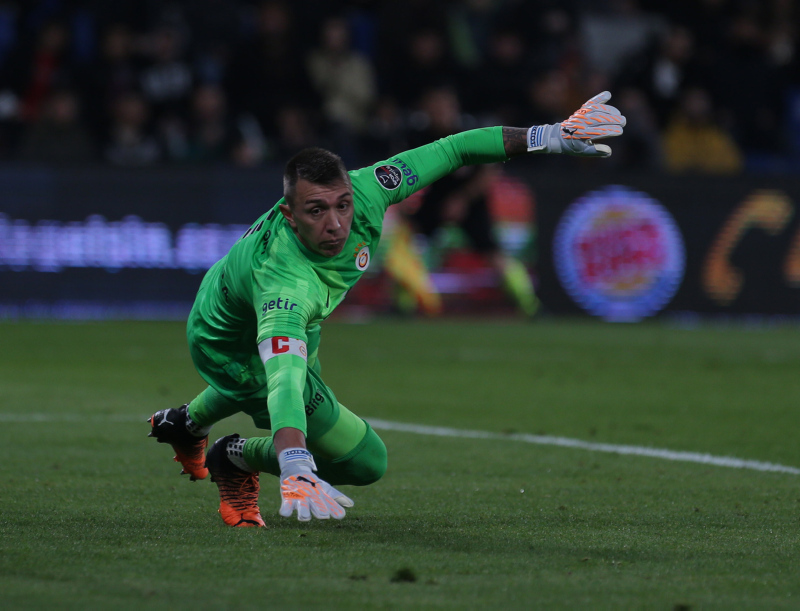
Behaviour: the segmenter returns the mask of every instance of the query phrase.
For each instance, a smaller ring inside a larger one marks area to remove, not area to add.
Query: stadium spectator
[[[681,97],[679,109],[669,124],[664,135],[665,160],[667,169],[673,172],[692,172],[718,174],[731,174],[741,170],[743,163],[742,155],[731,136],[716,123],[711,98],[707,91],[699,87],[689,88]]]
[[[93,161],[95,157],[95,149],[93,140],[88,130],[80,122],[80,101],[72,90],[60,89],[52,92],[44,102],[40,117],[26,135],[21,147],[21,159],[27,161],[52,164],[72,164]]]
[[[322,140],[317,123],[303,106],[287,105],[277,110],[275,121],[277,132],[274,136],[273,143],[273,156],[291,156],[303,149],[319,144]]]
[[[303,116],[303,121],[316,122],[311,111],[320,107],[319,98],[311,84],[305,65],[306,49],[303,43],[302,24],[298,24],[288,4],[274,0],[269,0],[258,5],[256,12],[256,32],[254,38],[245,40],[234,52],[226,77],[224,85],[231,101],[231,110],[236,117],[244,112],[253,115],[259,122],[266,138],[273,142],[283,140],[279,118],[281,109],[290,108]],[[279,146],[272,146],[272,151],[277,152]]]
[[[776,61],[776,57],[770,53],[770,39],[768,26],[762,15],[763,8],[758,3],[744,2],[730,20],[712,83],[716,101],[727,127],[741,147],[753,151],[782,151],[787,144],[781,118],[785,111],[786,92],[789,87],[786,70]]]
[[[449,43],[452,50],[453,57],[460,67],[470,72],[478,68],[489,53],[491,35],[497,29],[499,17],[502,13],[503,6],[510,3],[493,0],[469,0],[465,2],[451,3],[447,4],[445,15],[444,31],[448,33]]]
[[[235,527],[265,527],[259,508],[260,471],[280,478],[280,515],[290,517],[296,512],[299,520],[342,518],[354,502],[332,485],[369,485],[380,479],[387,469],[387,453],[383,441],[366,422],[342,405],[320,376],[319,347],[322,322],[331,314],[368,267],[380,237],[387,208],[464,166],[496,162],[533,152],[608,157],[611,148],[592,142],[598,132],[606,136],[621,135],[625,120],[614,108],[603,104],[610,96],[605,92],[593,98],[563,123],[525,128],[496,127],[462,132],[350,173],[337,155],[319,148],[306,149],[288,161],[283,176],[284,198],[258,219],[232,249],[205,274],[189,317],[187,330],[193,363],[209,386],[187,405],[155,412],[150,419],[150,436],[171,445],[190,479],[212,478],[220,494],[219,513],[226,524]],[[258,429],[269,429],[273,435],[246,439],[234,434],[218,438],[206,455],[208,436],[215,423],[240,412],[249,415]]]
[[[367,126],[369,114],[376,100],[377,88],[375,77],[371,63],[351,48],[349,25],[346,20],[338,16],[330,18],[323,23],[320,38],[320,43],[308,56],[308,70],[312,83],[322,100],[322,109],[334,147],[348,164],[353,163],[357,156],[354,145]]]
[[[140,85],[142,93],[150,104],[156,118],[166,114],[176,114],[187,109],[193,81],[193,76],[191,67],[185,56],[186,45],[183,34],[175,26],[164,24],[156,28],[147,38],[148,63],[142,69],[140,75]]]
[[[0,5],[0,74],[2,74],[5,62],[8,56],[13,50],[17,41],[17,32],[16,25],[18,9],[14,4],[5,2]]]
[[[190,37],[188,42],[193,60],[194,71],[198,81],[222,86],[234,49],[244,32],[243,17],[245,6],[240,2],[232,2],[228,0],[192,0],[181,5],[183,21]]]
[[[565,71],[559,68],[553,68],[537,75],[529,84],[527,90],[527,98],[529,111],[536,122],[549,123],[557,121],[557,117],[564,115],[564,109],[569,108],[572,95],[570,79]]]
[[[525,102],[526,90],[534,67],[530,61],[526,39],[516,27],[503,26],[492,30],[488,37],[487,51],[485,60],[474,72],[474,77],[465,86],[464,107],[480,116],[492,117],[493,122],[504,124],[518,124],[530,118],[530,112]]]
[[[243,154],[239,149],[247,144],[238,128],[231,120],[227,111],[227,101],[224,91],[218,86],[209,84],[198,87],[192,95],[192,109],[186,148],[183,160],[193,162],[228,162],[236,160],[236,153]]]
[[[409,59],[409,42],[414,32],[424,29],[442,33],[448,32],[447,3],[424,0],[384,0],[376,3],[375,12],[377,16],[376,29],[376,46],[374,60],[376,67],[380,97],[394,96],[395,90],[407,82],[398,72],[398,68]],[[450,53],[448,40],[442,37],[442,43],[446,52]],[[400,100],[395,95],[395,102]],[[412,102],[417,97],[411,96]]]
[[[614,155],[609,161],[614,167],[629,170],[651,170],[656,171],[664,168],[664,157],[662,137],[655,114],[644,93],[635,87],[628,87],[621,90],[618,97],[618,107],[628,120],[625,133],[625,138],[620,140],[614,148]]]
[[[350,156],[366,159],[377,144],[402,141],[406,120],[423,89],[448,83],[459,91],[465,110],[490,123],[518,114],[529,119],[528,104],[537,112],[547,109],[540,98],[552,96],[555,79],[564,78],[564,109],[585,98],[584,86],[642,92],[661,131],[667,126],[683,90],[699,84],[711,94],[720,126],[729,132],[748,160],[774,160],[774,168],[790,162],[797,146],[786,128],[794,116],[788,98],[800,83],[800,59],[797,52],[797,4],[789,0],[707,0],[665,3],[654,0],[536,0],[476,0],[438,3],[427,0],[386,0],[382,2],[327,3],[320,0],[298,3],[285,0],[59,1],[0,3],[0,159],[18,159],[22,139],[33,126],[52,90],[70,88],[82,100],[83,120],[100,142],[109,139],[112,99],[139,88],[150,105],[153,125],[166,151],[161,160],[185,158],[191,91],[200,84],[216,84],[222,88],[235,123],[245,122],[256,143],[244,157],[271,161],[309,136]],[[368,104],[354,105],[355,95],[370,78],[356,79],[358,86],[332,90],[312,84],[307,61],[314,33],[332,16],[344,18],[354,34],[350,54],[358,48],[363,70],[372,73],[379,94]],[[361,126],[376,125],[381,131],[344,139],[345,130],[327,129],[328,118],[338,116],[343,101]],[[519,95],[522,80],[544,86],[550,93]],[[279,125],[287,110],[293,125]],[[597,85],[597,79],[607,79],[611,85]]]
[[[695,57],[694,38],[690,30],[682,26],[673,26],[662,36],[655,39],[649,48],[640,53],[633,54],[623,66],[616,82],[617,87],[633,86],[644,92],[653,110],[660,129],[664,128],[670,119],[671,114],[676,107],[683,89],[704,80],[699,65],[692,61]]]
[[[579,27],[580,17],[574,0],[539,0],[535,2],[509,2],[500,4],[496,22],[498,29],[518,29],[524,33],[524,38],[529,55],[528,59],[534,66],[534,74],[557,67],[565,67],[566,64],[579,63],[585,60],[581,52]]]
[[[115,165],[124,166],[144,166],[151,165],[162,159],[163,153],[157,140],[149,129],[150,109],[143,95],[133,92],[122,94],[112,102],[113,112],[108,141],[105,147],[104,156],[106,160]]]
[[[438,232],[449,227],[458,227],[467,239],[472,250],[483,256],[494,269],[503,287],[513,299],[518,308],[526,315],[531,316],[537,312],[538,304],[530,277],[523,264],[502,252],[493,233],[493,223],[488,205],[489,189],[496,169],[489,165],[467,165],[437,181],[422,193],[420,206],[410,215],[409,220],[414,231],[433,241],[441,237]],[[452,88],[442,87],[427,90],[421,100],[421,110],[426,119],[425,129],[411,133],[410,144],[413,148],[462,131],[465,125],[458,96]]]
[[[369,124],[360,142],[361,164],[369,164],[378,159],[387,157],[394,151],[400,150],[406,146],[406,133],[407,115],[392,97],[382,97],[377,102],[374,111],[371,116]]]
[[[191,66],[186,56],[186,45],[185,36],[176,25],[165,23],[159,25],[147,37],[148,65],[144,66],[140,74],[141,91],[149,106],[156,132],[169,159],[180,159],[186,156],[188,133],[187,117],[189,113],[191,95],[194,78]]]
[[[123,94],[139,90],[139,78],[141,63],[134,51],[135,44],[133,32],[123,23],[116,23],[108,26],[102,34],[100,56],[91,68],[85,83],[87,114],[97,138],[102,139],[108,131],[112,120],[112,102]]]
[[[433,87],[448,85],[458,88],[463,82],[463,74],[453,59],[448,42],[443,32],[431,27],[421,27],[409,34],[402,55],[396,59],[393,68],[392,85],[388,87],[388,92],[402,107],[411,108],[420,99],[424,92]]]
[[[14,94],[18,100],[18,118],[25,123],[33,123],[39,118],[45,102],[55,88],[71,86],[75,80],[75,71],[69,59],[69,31],[61,21],[50,21],[38,32],[32,45],[23,43],[10,56],[5,63],[4,71],[0,80],[0,87]]]
[[[644,11],[636,0],[607,0],[603,2],[594,2],[584,10],[580,20],[581,45],[585,60],[589,68],[611,75],[616,74],[626,58],[638,55],[644,51],[651,40],[665,28],[666,22],[657,14]]]

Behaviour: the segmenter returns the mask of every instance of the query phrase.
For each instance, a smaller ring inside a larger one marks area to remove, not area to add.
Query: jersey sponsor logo
[[[323,403],[325,398],[321,391],[317,390],[312,398],[309,403],[305,405],[305,412],[307,416],[312,416],[319,406]]]
[[[383,165],[375,168],[374,172],[377,180],[382,187],[387,190],[394,190],[398,188],[402,181],[402,173],[399,168],[393,165]]]
[[[369,248],[363,241],[356,246],[356,251],[354,255],[356,268],[360,271],[364,271],[368,268],[371,258]]]
[[[262,306],[262,314],[265,314],[271,311],[276,310],[284,310],[293,311],[298,304],[287,299],[280,297],[276,300],[272,300],[265,302]]]
[[[301,340],[284,336],[276,336],[259,343],[259,351],[262,361],[265,363],[270,359],[283,354],[293,354],[307,360],[307,350],[306,343]]]
[[[406,183],[410,186],[412,186],[418,181],[418,177],[408,166],[405,162],[398,158],[394,158],[392,161],[398,164],[402,173],[406,177],[405,179]]]
[[[669,303],[681,284],[684,275],[685,255],[681,233],[672,217],[664,207],[646,194],[620,186],[611,186],[586,194],[571,205],[560,220],[555,232],[553,250],[557,274],[562,285],[575,302],[591,314],[612,321],[635,321],[658,312]]]

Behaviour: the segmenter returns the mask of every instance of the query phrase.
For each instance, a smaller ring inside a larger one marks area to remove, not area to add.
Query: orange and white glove
[[[594,144],[598,140],[621,135],[626,124],[626,119],[617,108],[605,104],[612,96],[607,90],[590,99],[577,111],[566,120],[558,124],[534,126],[529,129],[527,134],[528,152],[537,153],[548,153],[598,157],[607,157],[611,155],[611,147],[601,144]]]
[[[345,507],[350,508],[355,504],[351,499],[314,474],[316,467],[311,453],[302,448],[289,448],[284,450],[277,456],[281,470],[280,481],[280,489],[282,500],[279,514],[284,517],[291,517],[296,510],[298,521],[309,521],[313,517],[320,519],[327,519],[331,517],[338,519],[345,517]]]

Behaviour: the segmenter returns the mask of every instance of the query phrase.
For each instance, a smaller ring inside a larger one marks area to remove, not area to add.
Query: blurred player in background
[[[435,239],[439,231],[448,226],[458,227],[467,238],[474,251],[483,256],[496,271],[506,292],[511,296],[521,312],[532,317],[538,309],[538,301],[528,272],[522,262],[505,254],[498,245],[495,235],[488,201],[491,184],[497,170],[494,165],[466,165],[438,180],[423,192],[421,204],[408,218],[413,232]],[[421,98],[420,109],[427,122],[424,128],[411,134],[410,143],[415,147],[462,131],[463,126],[460,102],[454,90],[446,86],[429,88]],[[386,268],[415,297],[415,301],[429,314],[435,313],[436,299],[431,295],[418,292],[421,286],[427,294],[433,289],[430,281],[408,278],[406,270],[424,273],[424,268],[390,265]],[[408,239],[408,232],[399,227],[391,246],[406,251],[412,247],[403,243]],[[386,259],[393,261],[391,254]]]
[[[264,526],[258,505],[260,471],[280,478],[280,516],[289,517],[296,511],[299,520],[342,518],[353,502],[333,485],[369,485],[382,477],[388,464],[385,445],[369,424],[342,405],[320,377],[320,324],[331,314],[368,267],[379,242],[386,208],[465,166],[496,162],[528,153],[550,153],[608,157],[611,149],[594,141],[621,134],[626,121],[616,108],[604,104],[611,96],[606,92],[592,98],[565,122],[528,128],[496,127],[465,131],[405,152],[370,167],[348,172],[338,155],[319,148],[305,149],[290,159],[284,172],[284,197],[253,224],[229,252],[205,274],[188,320],[187,333],[193,363],[209,386],[186,406],[158,411],[149,418],[151,436],[171,446],[190,479],[203,479],[209,474],[220,490],[220,514],[228,526]],[[250,415],[258,428],[271,430],[272,436],[241,438],[237,433],[219,438],[205,456],[209,431],[214,424],[240,411]]]

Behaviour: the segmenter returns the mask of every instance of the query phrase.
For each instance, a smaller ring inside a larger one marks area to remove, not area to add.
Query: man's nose
[[[338,231],[341,227],[341,223],[339,218],[335,211],[330,211],[326,216],[326,231],[330,233],[334,233]]]

